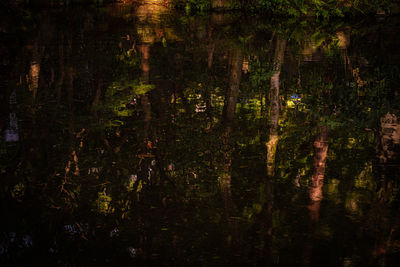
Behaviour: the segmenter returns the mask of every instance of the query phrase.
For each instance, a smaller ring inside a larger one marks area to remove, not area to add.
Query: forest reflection
[[[396,266],[400,252],[399,181],[400,112],[399,82],[399,20],[395,18],[323,25],[313,22],[264,20],[233,13],[221,13],[193,16],[171,12],[166,6],[153,4],[136,6],[114,5],[103,9],[81,9],[51,10],[21,14],[21,19],[5,16],[1,34],[4,38],[0,96],[2,100],[0,126],[3,137],[0,150],[2,179],[0,190],[2,214],[0,252],[4,264],[39,262],[43,264],[68,266],[121,264],[166,265],[185,265],[350,266]]]

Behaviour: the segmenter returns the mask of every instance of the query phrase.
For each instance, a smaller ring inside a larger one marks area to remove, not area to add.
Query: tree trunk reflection
[[[310,198],[310,203],[308,207],[310,214],[310,222],[314,223],[318,222],[319,217],[320,205],[323,198],[323,193],[322,189],[324,181],[325,170],[326,164],[326,160],[328,149],[328,126],[321,126],[319,130],[320,131],[314,143],[314,167],[312,177],[312,183],[309,194]]]
[[[150,50],[150,45],[148,44],[143,44],[139,46],[139,48],[141,56],[141,62],[142,74],[141,81],[144,85],[149,84],[149,76],[150,68],[149,64]],[[140,101],[143,109],[144,115],[144,138],[148,140],[150,137],[151,112],[151,106],[148,94],[144,94],[140,96]]]
[[[310,221],[310,234],[312,235],[314,232],[314,228],[319,219],[321,202],[323,198],[323,187],[326,164],[326,161],[328,149],[328,126],[321,126],[319,129],[319,133],[316,138],[314,142],[314,158],[312,179],[312,183],[309,194],[310,198],[310,204],[308,205]],[[303,251],[303,259],[302,266],[312,266],[313,243],[311,238],[305,244]]]
[[[269,139],[266,144],[267,148],[267,172],[268,176],[273,176],[274,172],[274,167],[276,150],[278,142],[278,127],[280,106],[279,99],[280,73],[283,62],[286,45],[286,41],[277,36],[276,43],[276,47],[274,59],[273,64],[273,73],[270,82],[270,128]]]
[[[223,197],[226,219],[229,229],[229,234],[231,237],[232,243],[229,238],[228,242],[234,252],[237,251],[238,239],[237,222],[232,220],[231,218],[233,210],[233,203],[231,191],[232,159],[233,146],[231,140],[231,136],[239,90],[241,75],[241,68],[243,59],[243,55],[241,49],[237,47],[233,47],[230,52],[229,64],[230,62],[229,71],[229,86],[226,94],[223,115],[223,123],[222,144],[223,162],[222,173],[220,176],[220,185]]]
[[[400,118],[394,114],[388,113],[380,118],[379,128],[375,134],[375,139],[376,161],[375,172],[379,175],[378,186],[380,200],[383,204],[389,201],[392,194],[392,185],[400,159]]]
[[[280,78],[280,74],[284,58],[286,46],[286,41],[277,35],[276,41],[275,54],[274,53],[272,75],[270,82],[270,93],[269,97],[270,103],[270,119],[269,123],[270,129],[268,142],[266,143],[267,151],[267,178],[265,181],[265,192],[266,202],[263,208],[263,212],[268,219],[265,223],[266,233],[264,244],[262,251],[265,256],[269,258],[268,262],[272,261],[272,252],[271,248],[272,236],[272,218],[274,202],[274,187],[272,178],[274,174],[275,164],[275,157],[278,141],[278,127],[280,107],[279,94]]]
[[[231,185],[231,172],[232,150],[232,146],[230,141],[230,137],[232,130],[232,125],[235,114],[241,76],[241,69],[243,58],[242,51],[238,48],[232,48],[230,52],[230,63],[229,82],[229,86],[226,95],[223,114],[224,131],[223,136],[224,169],[224,174],[221,178],[221,187],[224,194],[226,200],[230,198],[231,193],[230,189]]]

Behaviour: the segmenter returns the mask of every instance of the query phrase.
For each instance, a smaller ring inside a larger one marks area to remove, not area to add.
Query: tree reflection
[[[394,171],[393,167],[395,168],[400,159],[399,156],[400,134],[400,121],[396,115],[388,113],[380,118],[380,123],[379,127],[378,132],[375,138],[376,147],[375,147],[377,155],[378,161],[378,165],[380,169],[379,173],[380,173],[378,190],[380,190],[381,197],[381,201],[384,202],[389,201],[392,194],[393,187]]]
[[[241,69],[243,58],[242,51],[238,48],[231,48],[230,54],[229,63],[229,84],[226,95],[225,99],[225,103],[223,112],[223,116],[224,130],[222,139],[223,149],[222,147],[224,160],[223,167],[223,173],[221,177],[221,188],[224,195],[225,206],[228,218],[229,218],[231,211],[230,205],[231,207],[231,176],[232,154],[233,148],[231,142],[231,136],[236,107],[239,91],[241,76]]]
[[[319,133],[314,142],[314,159],[312,179],[312,184],[310,188],[310,205],[308,206],[310,213],[310,221],[313,223],[317,223],[319,218],[320,208],[321,202],[323,198],[323,192],[322,190],[324,182],[325,171],[326,165],[326,161],[328,149],[328,126],[321,126],[319,129]]]
[[[1,109],[1,133],[5,136],[0,144],[1,170],[0,194],[4,217],[0,244],[8,263],[44,255],[49,265],[91,265],[101,262],[119,265],[292,265],[377,265],[394,266],[399,241],[398,196],[399,126],[398,69],[395,40],[374,37],[375,32],[361,23],[357,27],[344,24],[320,25],[316,23],[276,22],[222,13],[199,16],[168,14],[165,9],[151,6],[130,9],[116,6],[98,10],[60,10],[21,20],[21,27],[5,26],[6,50],[12,52],[8,63],[4,61],[6,88],[0,95],[5,104]],[[381,42],[391,49],[379,54]]]
[[[280,110],[279,95],[280,73],[284,58],[284,54],[286,46],[286,40],[283,40],[279,37],[277,37],[276,42],[276,47],[275,54],[273,62],[273,66],[272,75],[270,82],[270,128],[269,139],[267,143],[267,171],[269,176],[273,176],[274,172],[275,164],[275,158],[276,150],[278,142],[278,133],[279,111]]]

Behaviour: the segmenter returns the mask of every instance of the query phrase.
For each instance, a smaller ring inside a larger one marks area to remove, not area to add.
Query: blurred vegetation
[[[220,10],[242,10],[260,13],[267,13],[280,16],[299,17],[316,17],[320,19],[340,18],[346,16],[356,15],[383,14],[391,14],[399,12],[399,5],[398,1],[388,0],[381,1],[377,0],[373,1],[363,0],[254,0],[250,1],[232,0],[172,0],[172,4],[177,7],[184,8],[188,12],[192,10],[204,11],[213,9]]]
[[[293,17],[297,18],[304,17],[314,17],[323,20],[328,20],[334,18],[342,18],[346,16],[387,15],[398,14],[400,10],[399,2],[396,0],[252,0],[248,1],[242,0],[174,0],[166,1],[161,0],[159,1],[149,1],[150,4],[170,6],[186,11],[186,13],[211,11],[212,10],[223,11],[240,10],[253,13],[271,14],[277,16]],[[13,6],[17,5],[34,6],[64,6],[66,7],[74,5],[101,5],[112,3],[120,3],[121,1],[117,0],[4,0],[3,5]],[[146,4],[145,0],[139,1],[122,1],[123,4],[131,5]]]

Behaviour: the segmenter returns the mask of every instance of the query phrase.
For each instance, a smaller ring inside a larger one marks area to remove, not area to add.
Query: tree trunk
[[[242,51],[238,48],[233,48],[230,53],[230,58],[229,87],[226,96],[225,101],[223,119],[224,117],[224,123],[228,124],[232,123],[234,118],[239,90],[241,75],[241,71],[243,59]]]
[[[394,176],[398,167],[398,163],[400,160],[400,118],[394,114],[387,113],[387,114],[381,117],[380,122],[379,132],[376,134],[375,138],[377,161],[378,165],[375,169],[379,176],[378,187],[381,192],[380,193],[381,201],[384,202],[388,201],[390,196],[392,192],[392,182],[395,178]]]
[[[62,88],[64,80],[65,73],[64,66],[64,34],[62,33],[60,33],[59,48],[59,77],[56,84],[56,90],[57,104],[60,105],[61,101],[61,96]]]
[[[319,218],[320,209],[320,205],[323,198],[323,192],[322,190],[324,178],[326,164],[326,160],[328,149],[328,126],[323,126],[319,128],[319,133],[314,142],[314,161],[312,179],[312,183],[309,194],[310,196],[310,204],[308,205],[310,220],[309,227],[310,225],[310,234],[314,234],[314,225],[318,222]],[[303,249],[302,262],[302,266],[312,266],[312,260],[314,245],[312,239],[308,239],[305,243]]]
[[[143,111],[143,120],[144,124],[143,135],[143,141],[142,154],[152,155],[152,151],[151,130],[151,103],[148,95],[146,93],[140,96],[140,101]],[[149,68],[150,44],[142,44],[138,47],[141,54],[141,68],[142,70],[141,83],[145,85],[149,84],[149,78],[150,66]],[[139,179],[146,180],[150,179],[149,165],[151,158],[147,157],[140,160],[140,166]]]
[[[220,177],[220,187],[223,194],[225,212],[226,218],[230,233],[231,233],[233,242],[229,244],[234,252],[238,250],[238,239],[237,222],[231,220],[233,209],[233,203],[231,191],[232,154],[233,150],[233,146],[231,140],[232,127],[239,90],[241,75],[241,67],[243,59],[242,52],[240,48],[235,47],[231,49],[230,56],[229,86],[227,92],[224,106],[223,119],[224,131],[222,137],[222,146],[223,160],[222,173]]]
[[[217,10],[222,10],[224,9],[229,8],[229,1],[227,0],[211,0],[211,8]]]
[[[215,48],[215,44],[213,40],[213,27],[214,26],[210,25],[208,31],[208,45],[207,49],[208,54],[207,63],[207,84],[204,89],[204,97],[206,104],[206,109],[209,117],[211,118],[211,107],[212,109],[211,97],[209,89],[210,85],[211,87],[212,79],[212,67],[213,59]]]
[[[148,84],[149,82],[149,74],[150,68],[149,63],[150,49],[150,45],[148,44],[142,44],[137,46],[140,52],[141,56],[141,65],[142,73],[141,82],[144,84]]]
[[[67,50],[67,55],[66,78],[66,83],[67,95],[68,105],[70,109],[71,112],[73,112],[74,92],[73,84],[74,76],[74,70],[71,60],[72,62],[72,35],[71,33],[68,39]]]
[[[278,140],[278,132],[279,112],[280,108],[279,97],[280,75],[281,69],[283,62],[284,58],[284,54],[286,46],[286,40],[283,40],[279,37],[277,37],[276,42],[276,47],[274,59],[273,64],[273,74],[270,81],[270,127],[269,140],[266,144],[267,148],[267,172],[268,176],[273,176],[274,172],[275,157]]]
[[[94,99],[92,103],[92,109],[93,109],[97,108],[98,104],[99,104],[102,91],[103,86],[103,82],[102,79],[99,79],[97,82],[97,87]]]
[[[323,125],[320,129],[320,132],[316,139],[314,143],[314,168],[312,178],[312,185],[310,189],[310,203],[308,207],[310,214],[310,222],[314,223],[318,222],[319,217],[320,205],[323,198],[323,193],[322,189],[324,180],[325,169],[326,165],[326,160],[328,149],[328,127]]]
[[[395,216],[390,220],[387,219],[390,205],[388,205],[393,199],[395,192],[392,191],[396,186],[392,184],[397,182],[400,178],[399,168],[400,156],[400,117],[395,114],[387,113],[380,118],[378,129],[375,132],[375,140],[376,160],[373,161],[373,171],[377,179],[378,201],[379,212],[376,223],[376,227],[381,230],[375,238],[375,245],[373,250],[369,252],[373,261],[377,261],[381,259],[385,259],[393,246],[393,234],[396,233],[400,220],[400,216]]]
[[[341,49],[343,57],[343,62],[345,74],[346,72],[347,74],[349,69],[351,74],[352,66],[350,59],[350,57],[348,55],[348,48],[350,44],[351,38],[351,28],[347,27],[341,31],[337,31],[336,35],[339,41],[339,48]]]
[[[39,50],[38,43],[38,41],[36,40],[33,47],[32,58],[30,65],[29,78],[29,90],[32,91],[33,95],[33,100],[35,103],[37,95],[37,91],[39,84],[40,67],[41,61],[41,54]]]
[[[226,96],[224,107],[223,118],[223,122],[225,126],[223,138],[224,166],[224,173],[221,178],[221,188],[225,196],[229,198],[230,196],[231,175],[230,173],[231,169],[231,165],[232,147],[230,143],[230,136],[232,129],[232,125],[235,114],[235,112],[239,90],[241,75],[241,67],[243,59],[242,51],[238,48],[232,48],[230,55],[230,66],[229,81],[230,81]]]
[[[150,46],[147,44],[143,44],[139,46],[139,48],[141,55],[141,63],[142,73],[141,82],[146,85],[149,84],[149,76],[150,68],[149,64]],[[149,141],[151,117],[151,106],[149,98],[147,94],[142,94],[144,95],[141,95],[140,99],[144,114],[144,136],[146,140],[147,138],[146,142]]]

